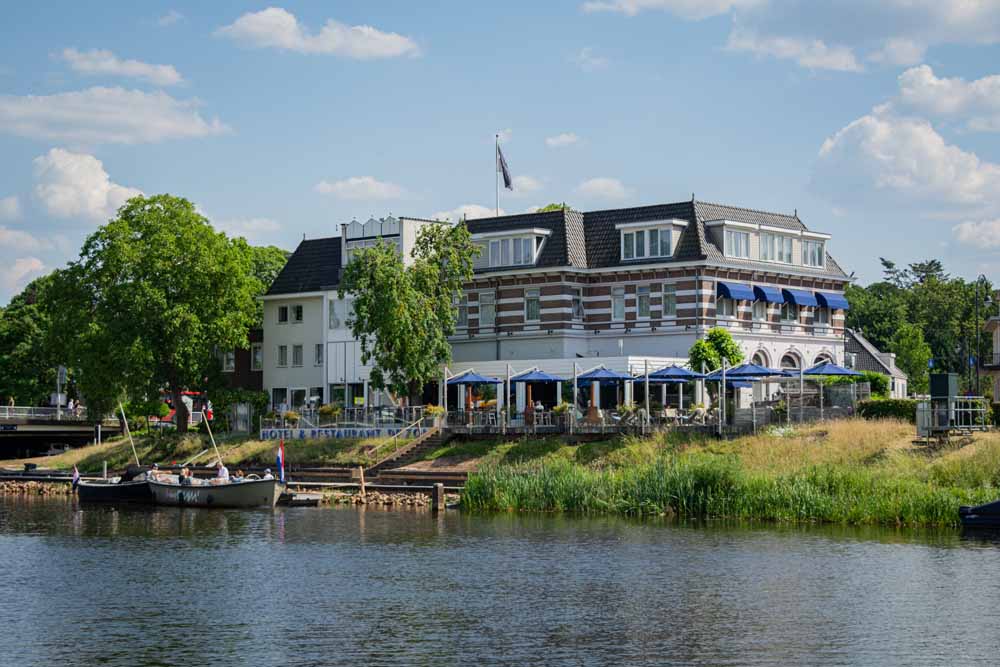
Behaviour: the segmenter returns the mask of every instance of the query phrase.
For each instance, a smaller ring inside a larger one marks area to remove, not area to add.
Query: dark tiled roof
[[[577,231],[575,220],[567,224],[566,219],[573,216],[575,212],[562,210],[539,213],[533,213],[467,220],[466,225],[472,234],[513,231],[534,228],[545,229],[551,232],[546,241],[535,267],[561,267],[570,265],[571,260],[583,263],[571,265],[586,268],[586,256],[581,253],[579,236],[583,229]],[[497,271],[508,270],[510,266],[494,269],[484,269],[481,271]],[[568,233],[572,238],[567,241]]]
[[[717,220],[724,220],[777,227],[793,230],[806,230],[805,225],[798,219],[797,215],[788,215],[698,201],[694,201],[694,206],[699,220],[706,222]]]
[[[592,269],[620,265],[620,248],[619,233],[614,226],[629,223],[673,219],[694,221],[694,209],[691,201],[679,203],[589,212],[583,214],[587,243],[587,258]],[[692,236],[690,233],[695,225],[690,224],[681,236],[675,260],[703,258],[697,231]],[[656,262],[663,260],[650,260]]]
[[[267,295],[287,294],[317,291],[334,287],[339,284],[341,271],[341,237],[330,237],[318,239],[303,240],[296,249],[269,289]]]
[[[854,368],[858,370],[874,371],[887,374],[900,379],[908,379],[906,373],[883,357],[884,353],[880,352],[877,348],[860,333],[852,329],[847,329],[848,335],[845,346],[846,352],[856,354]]]

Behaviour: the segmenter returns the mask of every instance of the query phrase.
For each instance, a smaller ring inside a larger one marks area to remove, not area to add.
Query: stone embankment
[[[356,493],[333,492],[325,495],[323,500],[328,504],[347,504],[382,507],[409,508],[431,508],[432,501],[431,496],[425,493],[386,493],[375,491],[369,491],[364,494]],[[447,503],[457,502],[459,496],[452,494],[446,494]]]
[[[71,485],[67,483],[57,483],[30,481],[2,481],[0,484],[0,494],[43,496],[67,496],[72,494],[73,490]]]

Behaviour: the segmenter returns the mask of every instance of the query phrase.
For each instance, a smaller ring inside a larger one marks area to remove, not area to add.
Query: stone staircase
[[[378,477],[379,472],[402,467],[419,459],[427,453],[442,446],[452,439],[452,434],[444,431],[439,427],[434,427],[423,434],[406,443],[397,450],[365,470],[366,479]]]

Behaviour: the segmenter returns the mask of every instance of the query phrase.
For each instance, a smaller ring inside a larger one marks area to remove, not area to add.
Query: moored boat
[[[137,481],[124,481],[118,477],[112,479],[80,480],[77,485],[78,499],[82,502],[109,503],[151,503],[153,499],[148,482],[144,479]]]
[[[961,506],[959,509],[959,516],[961,523],[964,527],[1000,527],[1000,500],[976,506]]]
[[[237,482],[184,485],[160,480],[150,481],[149,485],[155,503],[160,505],[195,507],[243,508],[274,507],[286,485],[275,479],[262,479]]]

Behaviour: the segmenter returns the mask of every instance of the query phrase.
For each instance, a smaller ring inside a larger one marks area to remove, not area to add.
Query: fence
[[[0,419],[36,419],[78,421],[88,421],[87,408],[76,408],[69,410],[65,408],[49,407],[15,406],[2,406],[0,410]]]
[[[426,421],[425,406],[401,407],[383,406],[381,407],[352,407],[325,414],[319,409],[303,409],[297,413],[297,419],[288,419],[284,415],[261,419],[261,428],[281,428],[296,427],[319,428],[371,428],[402,427],[417,421]]]

